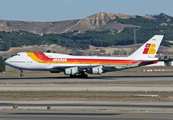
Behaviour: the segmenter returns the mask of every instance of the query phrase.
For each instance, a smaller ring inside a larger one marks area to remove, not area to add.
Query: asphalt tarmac
[[[171,120],[173,117],[173,103],[167,103],[169,102],[164,103],[156,102],[132,102],[102,101],[0,101],[0,117],[1,115],[0,120],[4,119],[9,120],[13,119],[13,120],[17,119],[19,120],[26,119],[26,120],[30,119],[45,120],[49,119],[52,120],[57,119],[70,120],[74,120],[79,119],[86,120],[90,119],[95,120],[104,120],[106,119],[111,120],[115,119],[122,120],[149,120],[147,119],[156,120]],[[18,109],[12,109],[13,104],[14,105],[18,105]],[[47,106],[51,106],[51,109],[47,110]]]
[[[84,112],[76,111],[76,113],[72,112],[62,112],[56,111],[52,112],[48,111],[33,111],[29,110],[27,111],[13,111],[9,113],[5,114],[0,114],[0,120],[58,120],[56,119],[65,120],[116,120],[114,119],[119,120],[172,120],[173,116],[172,117],[172,113],[135,113],[126,114],[122,113],[104,113],[106,112],[96,113]]]
[[[103,82],[120,81],[173,81],[173,75],[154,75],[150,76],[94,76],[86,78],[72,78],[61,76],[63,77],[22,77],[18,78],[20,77],[13,78],[9,77],[11,78],[0,78],[0,83],[49,83],[66,82],[95,82],[99,81]]]
[[[18,85],[14,84],[1,84],[0,87],[0,91],[168,91],[169,88],[169,91],[173,91],[173,85],[151,85],[147,84],[143,85],[139,84],[134,85],[128,84],[124,85],[106,84],[97,84],[99,85],[91,84],[34,84],[30,85],[22,84]]]
[[[106,120],[104,119],[111,120],[115,119],[122,120],[172,120],[173,116],[173,102],[153,102],[149,101],[143,102],[130,101],[132,102],[104,101],[0,101],[0,120],[5,120],[3,119],[10,120],[24,120],[22,119],[29,120],[29,119],[36,120],[48,120],[46,119],[52,120],[57,119],[70,120],[74,120],[78,119],[87,120],[91,119],[96,120]],[[88,78],[72,78],[61,76],[63,77],[34,77],[12,78],[0,78],[0,91],[22,91],[20,90],[26,91],[30,90],[37,91],[45,90],[49,91],[54,90],[56,91],[61,90],[66,90],[70,91],[75,90],[84,90],[99,91],[97,90],[106,91],[140,91],[167,91],[168,89],[173,92],[173,86],[170,84],[161,85],[153,84],[154,85],[148,84],[103,84],[83,84],[81,82],[95,82],[126,81],[155,81],[157,84],[157,81],[173,81],[173,75],[161,75],[159,76],[92,76]],[[64,82],[80,82],[81,84],[58,84],[56,83],[62,83]],[[13,105],[18,105],[18,109],[13,109]],[[50,110],[46,110],[49,105],[51,108]]]
[[[108,76],[100,77],[96,76],[87,78],[79,78],[59,77],[33,77],[13,78],[0,78],[0,91],[48,91],[169,91],[173,91],[173,85],[171,84],[161,85],[157,85],[157,81],[173,81],[173,76],[165,76],[161,75],[163,76],[121,76],[117,77]],[[155,81],[156,84],[108,84],[82,84],[82,82],[110,82],[112,81],[131,81],[129,82],[136,81]],[[76,82],[80,82],[80,84],[57,84],[63,82],[69,82],[67,83]]]

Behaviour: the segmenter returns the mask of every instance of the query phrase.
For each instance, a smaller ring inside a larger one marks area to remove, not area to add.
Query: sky
[[[82,19],[94,14],[101,12],[113,13],[116,14],[123,13],[127,13],[131,15],[137,15],[144,16],[147,14],[153,14],[151,15],[157,14],[164,13],[170,16],[173,16],[173,0],[0,0],[0,20],[9,20],[30,21],[50,22],[68,20]]]

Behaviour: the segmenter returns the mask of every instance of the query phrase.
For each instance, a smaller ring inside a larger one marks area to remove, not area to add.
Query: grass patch
[[[152,92],[148,91],[147,93],[143,92],[119,92],[113,91],[109,92],[99,91],[95,92],[97,91],[0,91],[0,96],[1,94],[0,100],[5,100],[9,101],[14,100],[98,100],[118,101],[173,101],[173,99],[171,99],[169,98],[173,97],[173,92]],[[157,97],[132,97],[132,95],[160,95]]]

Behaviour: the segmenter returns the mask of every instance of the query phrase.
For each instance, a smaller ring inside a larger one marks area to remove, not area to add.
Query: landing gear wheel
[[[86,74],[81,74],[76,77],[83,78],[88,78],[88,75]]]
[[[85,78],[88,78],[88,75],[86,74],[85,73],[83,77]]]
[[[21,71],[20,77],[21,77],[25,76],[21,73],[23,73],[23,70],[19,70]]]
[[[21,74],[20,73],[20,77],[23,77],[25,75]]]

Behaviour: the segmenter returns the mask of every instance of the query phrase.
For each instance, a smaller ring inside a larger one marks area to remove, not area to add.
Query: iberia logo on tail
[[[156,53],[155,46],[156,48],[156,44],[147,43],[144,49],[143,54],[155,54]]]

